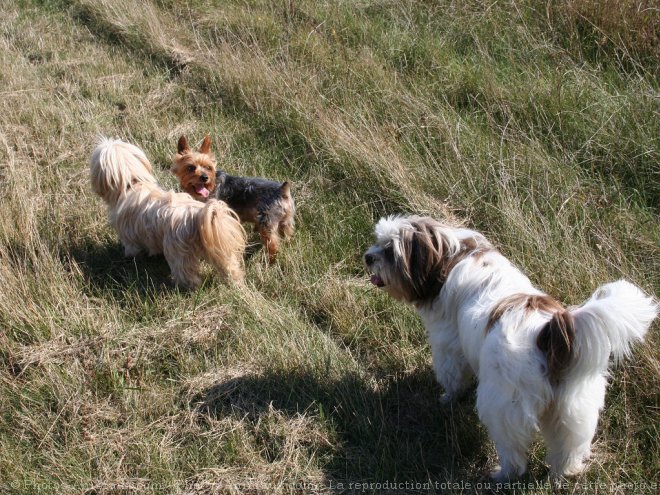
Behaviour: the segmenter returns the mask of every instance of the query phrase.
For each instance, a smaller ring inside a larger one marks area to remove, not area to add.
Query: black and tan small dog
[[[172,171],[178,178],[184,191],[199,200],[204,201],[211,196],[226,202],[237,214],[241,221],[252,223],[261,236],[262,241],[268,252],[269,262],[273,262],[279,249],[281,237],[287,239],[293,235],[294,225],[295,205],[288,182],[278,182],[261,178],[231,176],[221,170],[216,170],[216,161],[210,149],[211,141],[207,134],[197,152],[191,150],[185,136],[181,136],[178,142],[177,152],[174,158]]]

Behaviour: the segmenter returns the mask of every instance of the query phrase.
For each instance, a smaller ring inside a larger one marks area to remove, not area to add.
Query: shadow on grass
[[[324,375],[301,371],[267,371],[262,373],[234,378],[216,384],[200,393],[193,401],[202,417],[222,418],[230,415],[256,424],[274,409],[289,417],[301,414],[313,417],[333,432],[337,440],[324,467],[329,479],[349,481],[418,481],[478,478],[484,473],[474,471],[474,466],[484,467],[487,463],[486,452],[487,436],[474,411],[474,400],[469,398],[445,409],[439,402],[440,390],[431,372],[385,376],[375,387],[364,377],[350,375],[334,380]]]
[[[162,254],[151,256],[141,254],[134,258],[125,258],[123,246],[116,241],[105,244],[100,244],[90,240],[80,242],[71,246],[66,257],[75,262],[81,270],[87,283],[91,294],[98,297],[111,297],[119,302],[131,300],[136,296],[143,298],[159,293],[166,293],[179,291],[187,293],[187,289],[176,287],[171,278],[171,271],[168,263]],[[248,243],[245,254],[246,261],[254,257],[258,260],[264,256],[261,242]],[[209,280],[203,282],[203,286],[221,279],[217,271],[212,269],[208,263],[203,263],[207,268],[201,272],[210,276]]]
[[[162,255],[151,256],[141,255],[135,258],[125,258],[122,246],[116,242],[105,244],[98,244],[91,241],[85,241],[70,247],[69,256],[75,261],[82,271],[93,295],[100,296],[111,293],[114,298],[120,301],[125,298],[129,288],[141,295],[164,290],[174,290],[170,275],[170,270],[167,262]]]

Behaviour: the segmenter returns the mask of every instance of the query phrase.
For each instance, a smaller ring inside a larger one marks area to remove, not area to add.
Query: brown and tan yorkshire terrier
[[[163,253],[171,269],[173,280],[177,285],[191,289],[201,284],[200,269],[200,259],[205,259],[225,275],[236,281],[243,280],[243,255],[246,244],[245,232],[235,213],[223,202],[215,199],[203,204],[191,198],[189,194],[163,190],[158,184],[152,173],[152,167],[142,150],[131,144],[122,141],[100,137],[90,159],[92,185],[94,190],[107,204],[110,223],[115,228],[124,247],[126,256],[133,257],[145,250],[148,255]]]
[[[174,157],[172,171],[178,178],[183,189],[195,198],[204,201],[211,197],[225,201],[237,214],[241,221],[252,223],[261,236],[262,241],[268,252],[269,262],[273,262],[279,249],[281,236],[287,239],[293,235],[294,225],[295,205],[288,182],[281,183],[261,178],[231,176],[220,170],[216,170],[216,162],[210,149],[211,141],[207,134],[198,151],[191,150],[185,136],[181,136],[178,142],[177,152]]]

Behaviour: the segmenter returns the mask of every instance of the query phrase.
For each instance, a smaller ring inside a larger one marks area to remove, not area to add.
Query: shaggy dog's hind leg
[[[551,411],[542,418],[541,425],[541,430],[548,449],[547,461],[551,467],[551,471],[554,475],[569,476],[578,474],[584,470],[585,466],[584,461],[589,457],[591,452],[590,448],[597,426],[599,411],[603,408],[606,385],[606,379],[600,375],[592,379],[571,384],[561,389]]]
[[[519,477],[527,470],[527,452],[536,430],[534,418],[529,416],[529,410],[522,397],[526,392],[519,392],[510,387],[493,386],[487,382],[480,381],[477,390],[477,409],[480,420],[487,426],[489,435],[494,442],[499,459],[499,465],[489,474],[494,480],[500,482]]]

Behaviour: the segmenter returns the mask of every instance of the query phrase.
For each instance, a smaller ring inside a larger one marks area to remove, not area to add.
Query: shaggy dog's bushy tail
[[[243,262],[243,256],[246,244],[246,234],[237,216],[228,206],[225,202],[211,198],[200,211],[199,220],[200,241],[204,251],[206,260],[227,276],[239,283],[244,278]]]
[[[622,280],[600,286],[583,306],[571,311],[576,330],[576,359],[574,372],[587,373],[591,370],[605,370],[611,354],[616,364],[630,355],[632,343],[642,341],[652,322],[656,318],[658,311],[658,304],[640,289],[627,281]]]
[[[636,342],[642,341],[649,327],[658,314],[658,304],[640,289],[627,281],[622,280],[600,286],[585,304],[578,308],[556,313],[541,331],[537,341],[539,348],[545,352],[551,377],[556,378],[561,375],[569,379],[580,378],[603,373],[607,370],[611,355],[617,363],[630,354],[632,345]]]

